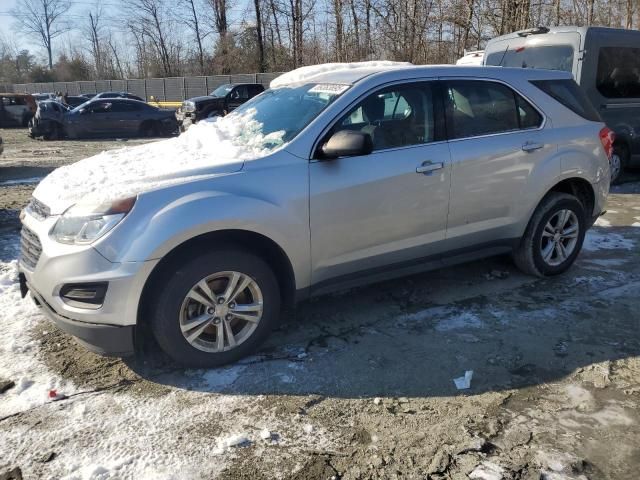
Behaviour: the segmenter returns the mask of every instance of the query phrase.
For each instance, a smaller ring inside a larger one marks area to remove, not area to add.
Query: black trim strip
[[[308,292],[309,296],[321,295],[329,292],[382,281],[441,268],[510,252],[518,245],[520,238],[504,239],[458,249],[444,253],[424,257],[360,271],[324,280],[309,287]],[[298,292],[298,297],[302,297],[308,293],[304,290]]]

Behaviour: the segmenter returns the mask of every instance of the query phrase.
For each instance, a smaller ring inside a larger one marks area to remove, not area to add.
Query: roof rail
[[[519,36],[524,37],[531,35],[548,33],[550,30],[548,27],[540,26],[532,28],[516,32]]]

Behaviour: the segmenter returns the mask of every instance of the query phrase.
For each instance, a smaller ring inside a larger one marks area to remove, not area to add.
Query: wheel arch
[[[284,308],[294,307],[296,294],[296,285],[294,269],[290,260],[282,248],[273,240],[261,234],[251,231],[235,229],[229,229],[205,233],[189,239],[178,245],[165,255],[152,271],[144,285],[138,306],[138,325],[144,325],[149,300],[156,284],[160,281],[164,274],[176,268],[176,264],[187,255],[193,255],[197,252],[204,252],[222,246],[239,247],[258,254],[272,269],[278,281],[280,287],[282,304]]]
[[[572,177],[561,180],[547,191],[538,204],[552,192],[566,193],[575,196],[583,205],[588,216],[587,221],[590,221],[591,217],[593,217],[596,200],[596,195],[592,184],[583,178],[577,177]]]

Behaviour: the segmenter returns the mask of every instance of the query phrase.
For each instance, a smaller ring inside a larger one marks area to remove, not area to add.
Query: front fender
[[[265,194],[194,188],[192,184],[172,188],[169,192],[161,190],[140,195],[132,213],[112,233],[95,244],[95,248],[111,262],[136,262],[159,259],[186,241],[206,233],[227,230],[242,230],[262,235],[274,241],[288,256],[297,278],[302,282],[309,277],[310,246],[308,216],[308,204],[305,200],[307,191],[295,192],[283,195],[281,190],[277,195],[278,203]]]

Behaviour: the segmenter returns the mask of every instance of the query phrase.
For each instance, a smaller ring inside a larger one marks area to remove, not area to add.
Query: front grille
[[[37,219],[41,221],[51,215],[50,208],[38,200],[34,197],[32,197],[29,203],[26,208],[27,212],[29,213]]]
[[[35,268],[42,252],[42,247],[37,235],[25,226],[23,226],[21,233],[21,263],[32,270]]]

